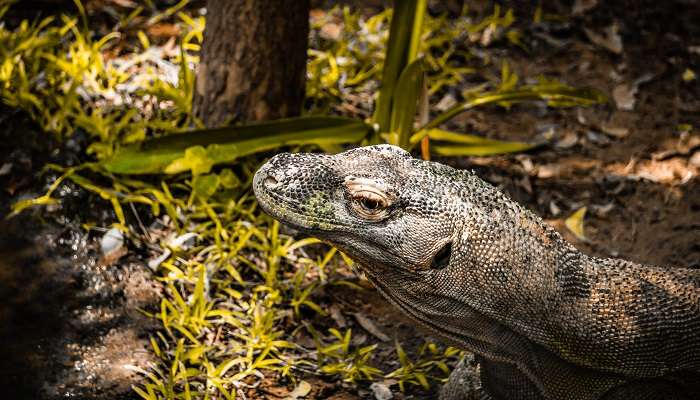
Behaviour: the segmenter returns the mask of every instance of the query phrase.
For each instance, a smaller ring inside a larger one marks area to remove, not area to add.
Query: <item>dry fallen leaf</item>
[[[369,318],[360,313],[353,313],[354,316],[361,327],[368,332],[380,340],[384,342],[391,340],[387,335],[380,330]]]
[[[572,12],[573,15],[576,16],[582,15],[593,8],[598,4],[598,0],[576,0],[573,7]]]
[[[448,93],[435,105],[435,109],[439,111],[446,111],[451,108],[457,104],[457,101],[453,95]]]
[[[550,209],[551,214],[556,217],[557,216],[558,216],[561,211],[561,210],[554,201],[550,201],[549,207]]]
[[[306,396],[310,393],[311,389],[311,385],[306,381],[302,380],[288,396],[283,399],[286,400],[296,400],[302,398]]]
[[[636,101],[635,96],[638,90],[637,85],[632,85],[624,83],[626,84],[621,84],[615,87],[613,91],[613,98],[618,109],[628,111],[633,111]]]
[[[690,165],[700,168],[700,151],[697,151],[690,157],[689,162]]]
[[[671,158],[661,161],[654,160],[641,162],[636,165],[635,172],[632,176],[638,179],[644,179],[652,182],[661,183],[682,183],[686,180],[691,178],[695,175],[685,160],[681,158]]]
[[[606,49],[611,52],[617,54],[621,54],[623,49],[622,37],[619,34],[619,29],[618,24],[614,23],[606,28],[601,35],[593,31],[586,28],[584,30],[589,39],[596,45]]]
[[[603,132],[607,134],[616,138],[620,139],[624,138],[628,136],[630,132],[628,128],[622,127],[613,126],[606,124],[602,124],[600,127]]]
[[[587,209],[585,206],[580,208],[565,220],[565,225],[579,240],[586,241],[587,239],[584,233],[584,219]]]
[[[604,146],[609,144],[610,143],[610,139],[606,136],[600,133],[590,130],[589,129],[586,133],[586,139],[591,143]]]
[[[180,28],[178,25],[166,23],[159,23],[154,25],[149,26],[147,30],[148,34],[152,37],[161,38],[177,37],[181,32]]]
[[[322,38],[332,40],[337,40],[341,37],[342,30],[340,26],[334,23],[325,23],[321,28],[319,33]]]
[[[572,131],[568,131],[556,142],[555,146],[558,148],[565,149],[570,148],[574,146],[578,143],[578,135]]]
[[[111,0],[108,2],[110,2],[117,5],[118,6],[126,8],[135,8],[139,5],[135,2],[130,0]]]
[[[332,304],[329,310],[331,315],[331,316],[336,323],[338,327],[343,328],[344,328],[348,325],[347,324],[346,320],[341,311],[339,306],[336,304]]]
[[[696,79],[696,75],[695,73],[692,69],[688,68],[687,68],[682,75],[682,77],[683,81],[688,82],[689,82]]]
[[[541,179],[546,179],[554,177],[559,174],[559,168],[555,165],[550,164],[548,165],[542,165],[538,167],[537,172],[537,177]]]

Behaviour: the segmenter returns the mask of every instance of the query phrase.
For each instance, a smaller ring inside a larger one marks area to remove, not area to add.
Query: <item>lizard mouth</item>
[[[272,194],[263,190],[253,190],[260,206],[264,212],[288,226],[294,229],[307,233],[311,233],[323,231],[322,226],[328,225],[328,222],[294,211],[294,203],[290,201],[282,196]]]
[[[343,225],[325,218],[316,217],[305,212],[298,199],[291,198],[275,190],[279,187],[280,183],[279,179],[272,174],[268,173],[264,165],[255,175],[253,181],[253,191],[261,208],[264,212],[288,226],[303,233],[312,234],[340,229],[344,227]]]

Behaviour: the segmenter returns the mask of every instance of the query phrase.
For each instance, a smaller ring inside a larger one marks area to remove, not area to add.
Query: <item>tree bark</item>
[[[304,95],[306,56],[309,27],[309,0],[207,0],[206,24],[199,68],[197,73],[193,103],[194,114],[208,127],[215,127],[231,121],[263,120],[298,115],[301,110]]]

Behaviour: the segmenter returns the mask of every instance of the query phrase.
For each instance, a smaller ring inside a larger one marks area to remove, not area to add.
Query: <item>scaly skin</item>
[[[674,399],[697,398],[700,373],[700,270],[655,267],[618,259],[593,258],[580,252],[543,221],[470,172],[411,158],[410,154],[394,146],[383,145],[353,149],[337,155],[303,154],[279,154],[258,170],[252,186],[263,210],[285,223],[336,246],[355,260],[368,278],[390,302],[449,342],[475,353],[481,362],[482,383],[489,395],[498,399]]]

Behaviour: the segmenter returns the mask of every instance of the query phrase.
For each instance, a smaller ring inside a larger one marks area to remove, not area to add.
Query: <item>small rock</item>
[[[376,400],[388,400],[393,399],[393,394],[389,387],[383,384],[384,383],[375,382],[370,385],[370,388],[372,391]]]
[[[12,169],[13,165],[12,163],[4,163],[0,168],[0,176],[6,175],[10,173]]]
[[[106,232],[102,238],[100,244],[103,255],[108,256],[111,254],[113,254],[122,248],[124,241],[123,234],[118,228],[112,228]]]
[[[620,84],[614,88],[613,93],[613,98],[615,102],[616,106],[619,110],[631,111],[634,110],[635,105],[636,101],[635,96],[638,90],[637,85],[624,84]]]

